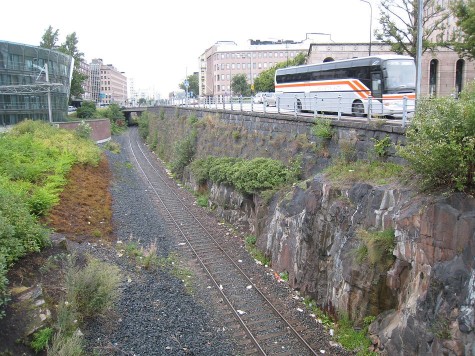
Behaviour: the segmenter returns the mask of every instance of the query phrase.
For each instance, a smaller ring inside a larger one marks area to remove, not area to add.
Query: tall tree
[[[232,78],[232,81],[231,86],[233,94],[236,95],[249,96],[250,94],[250,85],[247,81],[247,79],[246,75],[241,73],[236,75]]]
[[[187,80],[189,85],[188,88],[188,93],[192,93],[193,96],[197,96],[199,93],[199,87],[198,74],[197,72],[193,74],[188,76],[186,79]],[[183,82],[179,84],[179,86],[182,90],[186,90],[184,83]]]
[[[461,32],[455,34],[454,32],[452,41],[454,49],[461,55],[470,59],[475,59],[475,0],[468,0],[464,1],[460,0],[453,4],[452,9],[453,13],[456,18],[456,24]]]
[[[45,30],[45,32],[42,37],[42,41],[40,43],[40,47],[45,48],[51,49],[55,49],[57,47],[56,45],[58,41],[59,34],[59,30],[57,28],[55,31],[51,25]]]
[[[380,12],[381,16],[379,22],[381,26],[381,30],[375,30],[376,39],[391,46],[391,50],[399,54],[406,54],[415,58],[417,53],[418,10],[418,0],[382,0],[380,6]],[[422,53],[429,49],[433,49],[439,44],[438,41],[430,41],[433,37],[445,29],[445,22],[449,15],[448,10],[442,7],[439,1],[435,0],[423,0],[423,4],[422,27],[423,31],[422,38]]]
[[[59,35],[59,29],[53,30],[53,26],[49,26],[42,37],[42,41],[40,43],[40,47],[51,49],[55,49],[61,52],[69,55],[74,58],[74,66],[70,89],[70,96],[69,100],[70,104],[73,98],[80,98],[84,92],[82,85],[87,78],[87,76],[79,72],[80,64],[83,59],[84,54],[78,50],[77,44],[79,43],[75,32],[72,33],[66,36],[66,41],[57,47],[57,43]]]
[[[79,51],[77,44],[78,44],[78,39],[75,31],[74,32],[66,36],[66,41],[59,46],[58,50],[66,54],[71,55],[74,59],[74,66],[73,73],[70,90],[70,102],[72,98],[80,98],[84,92],[82,84],[87,79],[86,75],[80,72],[80,64],[83,60],[84,54]]]

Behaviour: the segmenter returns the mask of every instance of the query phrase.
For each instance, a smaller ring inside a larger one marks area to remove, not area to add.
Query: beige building
[[[127,78],[124,73],[119,71],[111,64],[103,64],[103,60],[99,58],[97,59],[93,59],[89,65],[90,67],[89,77],[90,93],[86,95],[98,105],[107,105],[115,103],[121,106],[125,106],[127,102]]]
[[[437,48],[434,52],[426,51],[422,57],[421,95],[443,96],[448,95],[457,95],[467,84],[475,79],[475,67],[474,62],[461,58],[457,53],[446,48]],[[369,43],[311,43],[308,53],[308,63],[313,64],[333,60],[339,60],[367,56],[369,52]],[[377,43],[372,43],[371,51],[371,55],[392,54],[388,45]]]
[[[229,96],[231,94],[231,82],[233,77],[238,74],[245,74],[252,87],[254,80],[261,72],[270,68],[280,62],[291,60],[299,53],[307,53],[311,41],[309,39],[299,42],[287,40],[271,41],[251,40],[245,45],[241,46],[232,41],[221,41],[216,43],[205,51],[199,58],[199,95],[202,97],[217,97]]]

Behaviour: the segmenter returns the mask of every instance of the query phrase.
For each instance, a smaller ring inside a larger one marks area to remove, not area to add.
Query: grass
[[[364,327],[360,330],[356,330],[351,322],[346,316],[341,317],[337,324],[335,332],[335,337],[338,342],[345,348],[349,350],[357,352],[357,356],[374,356],[378,355],[374,352],[369,351],[371,344],[371,340],[367,337],[369,324],[374,320],[374,317],[369,317],[365,318],[364,323]]]
[[[365,182],[377,185],[383,185],[393,183],[399,181],[402,177],[404,167],[400,165],[388,162],[372,161],[373,162],[360,160],[353,162],[346,162],[343,160],[337,160],[330,166],[324,170],[326,177],[336,184],[348,184],[358,182]]]

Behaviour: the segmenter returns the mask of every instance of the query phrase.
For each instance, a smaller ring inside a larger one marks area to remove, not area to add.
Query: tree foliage
[[[57,50],[74,58],[74,65],[72,78],[70,88],[70,103],[72,98],[80,98],[84,92],[82,85],[87,78],[87,76],[81,73],[79,69],[80,68],[80,64],[83,60],[84,54],[80,52],[77,45],[78,43],[78,39],[76,33],[74,32],[66,36],[65,42],[58,46],[57,44],[59,36],[59,29],[53,30],[52,26],[49,26],[45,31],[42,37],[42,41],[40,43],[40,47]]]
[[[281,62],[266,70],[262,72],[255,78],[254,83],[254,88],[255,92],[275,92],[275,87],[274,78],[276,69],[305,64],[307,59],[307,55],[303,53],[300,53],[292,59]]]
[[[192,93],[192,96],[196,96],[199,95],[199,82],[198,73],[193,73],[195,74],[190,75],[185,79],[188,80],[189,85],[188,89],[188,93]],[[179,84],[180,89],[185,90],[186,90],[184,83],[183,82]]]
[[[475,58],[475,0],[469,0],[463,1],[459,0],[453,4],[452,11],[456,18],[456,24],[461,31],[459,34],[460,38],[456,38],[454,33],[454,49],[461,55],[471,59]]]
[[[59,30],[53,30],[52,26],[49,26],[45,31],[45,32],[42,37],[42,41],[40,43],[40,47],[45,48],[51,49],[55,49],[57,46],[58,39],[59,35]]]
[[[96,113],[96,104],[92,101],[84,101],[81,106],[77,109],[77,117],[80,118],[94,118]]]
[[[451,97],[429,98],[422,99],[418,104],[418,109],[407,132],[407,144],[399,149],[400,155],[408,161],[412,170],[420,177],[423,188],[431,189],[440,188],[462,191],[469,190],[473,191],[475,187],[475,99],[475,82],[463,90],[458,100]]]
[[[406,54],[414,58],[416,57],[417,51],[418,13],[418,0],[382,0],[380,4],[380,17],[379,22],[381,26],[381,30],[376,30],[375,35],[378,40],[391,46],[392,51],[399,54]],[[422,52],[424,53],[426,50],[435,48],[441,40],[433,42],[429,39],[441,32],[445,29],[445,22],[449,15],[448,10],[442,7],[437,0],[423,0],[423,9],[425,10],[422,17],[422,26],[423,30],[422,39]]]
[[[250,85],[247,81],[247,78],[245,74],[236,74],[232,79],[232,83],[231,85],[233,94],[235,95],[250,96]]]

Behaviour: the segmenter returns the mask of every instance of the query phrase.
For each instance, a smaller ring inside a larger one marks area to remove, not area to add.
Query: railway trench
[[[166,231],[176,239],[177,253],[192,266],[194,278],[205,281],[213,297],[209,300],[216,315],[224,324],[238,349],[238,354],[253,355],[351,355],[331,340],[329,333],[305,307],[300,296],[281,282],[277,281],[271,269],[256,263],[244,248],[244,237],[230,227],[218,222],[211,212],[196,205],[192,194],[181,187],[168,175],[163,164],[141,141],[136,128],[130,128],[125,135],[122,145],[134,169],[138,173],[166,226]]]

